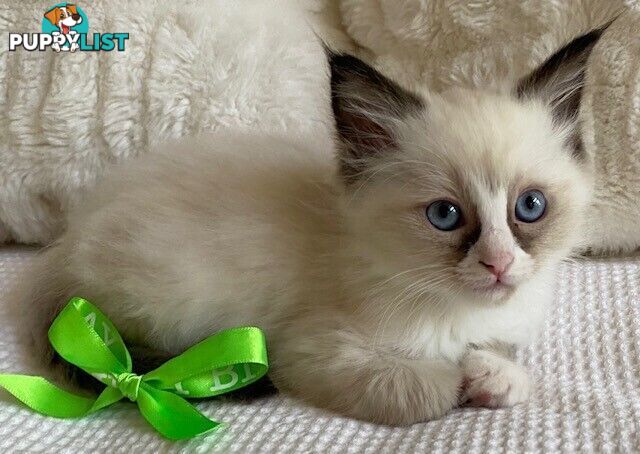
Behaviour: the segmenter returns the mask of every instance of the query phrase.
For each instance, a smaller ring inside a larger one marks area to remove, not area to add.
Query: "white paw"
[[[530,393],[530,380],[525,369],[513,362],[489,351],[481,350],[471,350],[463,360],[462,365],[464,380],[462,402],[472,406],[479,406],[492,408],[507,407],[526,401]]]

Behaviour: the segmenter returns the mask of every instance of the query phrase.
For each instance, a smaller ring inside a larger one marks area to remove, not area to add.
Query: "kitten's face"
[[[566,255],[575,244],[588,200],[589,185],[580,164],[565,146],[564,132],[555,128],[547,109],[539,103],[516,101],[507,96],[485,95],[464,91],[458,91],[426,101],[430,108],[415,112],[396,126],[398,151],[371,162],[359,180],[353,183],[348,208],[352,227],[360,239],[360,248],[384,276],[396,276],[400,286],[413,285],[431,293],[468,296],[474,301],[496,302],[508,297],[521,283],[537,279],[537,275]]]
[[[578,41],[578,49],[561,50],[559,58],[550,60],[510,93],[501,94],[458,89],[442,95],[416,94],[404,90],[361,61],[349,56],[333,56],[332,61],[332,99],[340,143],[341,171],[347,187],[346,213],[359,253],[367,258],[386,285],[397,285],[407,297],[438,295],[494,303],[504,300],[525,282],[533,282],[577,245],[590,192],[590,183],[576,125],[570,117],[576,113],[586,58],[598,36]]]

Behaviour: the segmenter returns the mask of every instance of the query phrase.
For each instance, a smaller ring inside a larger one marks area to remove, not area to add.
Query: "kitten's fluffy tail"
[[[57,382],[99,392],[104,387],[97,380],[66,362],[56,354],[48,340],[48,331],[53,321],[73,296],[83,296],[75,294],[78,289],[77,280],[71,276],[68,265],[69,255],[64,242],[59,241],[41,251],[35,262],[17,286],[10,292],[9,315],[15,324],[18,342],[24,358],[29,361],[26,365],[30,370],[48,376]],[[167,360],[169,356],[165,353],[138,346],[129,346],[129,350],[140,374],[153,369]]]
[[[39,373],[46,370],[46,366],[56,362],[53,350],[49,343],[47,333],[52,322],[73,293],[73,285],[67,274],[66,259],[63,249],[60,244],[53,244],[40,252],[35,262],[9,294],[9,309],[8,314],[16,328],[17,341],[20,348],[24,352],[23,357],[29,361],[25,366]],[[62,369],[55,367],[55,375],[68,375]]]
[[[53,321],[68,302],[76,293],[78,289],[77,280],[70,275],[68,265],[69,255],[64,242],[59,241],[41,251],[34,264],[29,269],[25,276],[10,294],[9,307],[9,315],[15,324],[19,347],[23,358],[27,360],[28,372],[46,376],[65,387],[72,387],[77,391],[81,389],[99,392],[104,387],[101,383],[78,368],[66,362],[55,353],[48,339],[48,331]],[[133,346],[128,348],[136,364],[147,371],[156,367],[167,359],[166,355]]]

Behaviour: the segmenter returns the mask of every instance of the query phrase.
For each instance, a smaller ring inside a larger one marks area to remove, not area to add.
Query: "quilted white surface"
[[[536,384],[530,403],[513,408],[496,410],[461,409],[440,420],[404,428],[388,428],[336,417],[277,396],[244,403],[209,401],[198,403],[199,408],[212,418],[229,424],[225,432],[178,443],[167,442],[151,430],[132,404],[123,403],[81,420],[64,421],[38,416],[24,408],[0,391],[0,452],[333,452],[507,452],[516,451],[539,452],[638,452],[640,448],[639,422],[640,418],[640,259],[626,259],[581,261],[565,265],[558,276],[557,299],[540,342],[521,355],[534,376]],[[0,371],[21,371],[21,361],[15,339],[16,328],[6,320],[6,288],[17,280],[32,258],[33,251],[14,249],[0,250]]]

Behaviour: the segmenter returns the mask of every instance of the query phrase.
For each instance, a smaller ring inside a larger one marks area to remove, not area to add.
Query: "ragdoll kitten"
[[[578,242],[591,183],[581,163],[579,141],[573,119],[586,57],[598,36],[597,32],[573,43],[509,93],[456,90],[440,95],[407,92],[353,56],[330,56],[332,99],[337,126],[339,166],[282,140],[248,134],[242,136],[218,135],[183,141],[168,152],[145,156],[113,171],[69,218],[67,233],[44,253],[22,303],[37,324],[32,330],[42,345],[51,320],[72,295],[83,295],[101,308],[130,343],[172,356],[221,329],[242,325],[260,326],[266,333],[271,362],[270,377],[278,389],[311,403],[356,418],[388,424],[405,424],[437,418],[463,402],[493,407],[512,405],[527,399],[530,385],[527,372],[510,358],[511,346],[526,344],[536,332],[551,301],[555,268]]]

